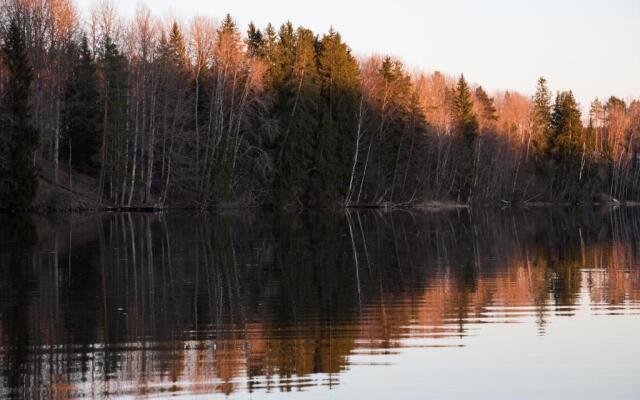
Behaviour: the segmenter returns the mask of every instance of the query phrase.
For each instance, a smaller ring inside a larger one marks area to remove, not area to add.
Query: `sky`
[[[501,90],[515,90],[528,95],[533,94],[538,76],[545,76],[552,91],[571,89],[585,111],[595,97],[605,99],[612,95],[625,99],[640,98],[640,0],[412,0],[312,0],[147,0],[144,4],[148,5],[157,16],[164,17],[171,15],[186,21],[194,15],[208,15],[220,20],[229,12],[243,30],[251,20],[260,28],[271,22],[277,26],[288,20],[311,29],[317,33],[324,33],[332,26],[341,33],[355,55],[366,56],[372,54],[391,55],[401,59],[409,70],[439,71],[453,75],[464,73],[467,80],[481,85],[490,91]],[[123,15],[133,15],[139,3],[134,0],[112,0]],[[94,0],[76,0],[85,12],[93,5]]]

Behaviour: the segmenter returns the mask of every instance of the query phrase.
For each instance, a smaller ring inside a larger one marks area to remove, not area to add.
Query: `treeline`
[[[186,23],[159,20],[142,6],[131,20],[122,20],[109,2],[98,3],[86,21],[81,21],[71,0],[2,0],[0,15],[2,55],[0,70],[1,109],[0,206],[6,208],[28,208],[36,192],[37,173],[59,186],[91,196],[98,204],[122,206],[145,205],[159,206],[180,205],[203,207],[219,204],[269,204],[288,207],[383,205],[408,205],[440,200],[477,204],[531,202],[601,202],[635,200],[640,196],[640,171],[637,139],[640,134],[640,102],[611,98],[605,102],[594,100],[586,123],[570,90],[553,95],[541,77],[533,99],[514,92],[487,93],[483,88],[439,73],[411,73],[395,58],[374,56],[358,60],[336,30],[320,35],[291,23],[260,28],[250,24],[245,34],[228,14],[220,23],[198,16]],[[73,182],[79,171],[86,178]]]

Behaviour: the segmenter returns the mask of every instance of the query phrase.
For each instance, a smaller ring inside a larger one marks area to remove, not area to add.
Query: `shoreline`
[[[596,202],[582,203],[560,202],[539,202],[470,204],[441,201],[428,201],[423,203],[411,204],[364,204],[345,206],[316,206],[296,209],[301,212],[312,211],[324,211],[375,210],[388,212],[399,210],[414,210],[437,211],[491,209],[495,210],[516,209],[565,208],[591,208],[602,207],[615,208],[619,207],[630,208],[640,206],[640,202],[636,201],[620,202]],[[111,213],[157,213],[173,211],[206,211],[210,212],[230,210],[266,210],[278,208],[267,205],[242,205],[224,204],[201,207],[183,205],[161,206],[140,205],[124,206],[87,206],[65,207],[37,207],[21,210],[0,209],[0,214],[4,215],[19,214],[50,214],[73,213],[90,213],[94,212]],[[281,209],[287,210],[287,206]]]

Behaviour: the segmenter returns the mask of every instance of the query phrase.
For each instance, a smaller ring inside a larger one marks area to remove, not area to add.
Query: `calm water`
[[[29,398],[212,396],[216,398],[407,399],[439,398],[640,399],[640,210],[612,210],[556,210],[485,212],[419,212],[282,215],[256,214],[219,215],[176,212],[161,214],[83,214],[49,219],[0,217],[0,397]]]

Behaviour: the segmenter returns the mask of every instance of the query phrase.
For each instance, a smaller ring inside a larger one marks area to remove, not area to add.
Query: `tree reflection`
[[[479,322],[510,322],[519,318],[534,318],[543,334],[549,315],[572,315],[581,301],[590,301],[592,306],[621,307],[640,300],[640,279],[638,271],[638,213],[630,208],[609,211],[557,210],[494,212],[460,210],[449,212],[368,212],[288,214],[117,214],[73,215],[54,221],[3,217],[0,238],[5,245],[0,252],[0,332],[2,377],[0,395],[12,397],[56,397],[189,391],[231,393],[237,390],[291,390],[313,385],[336,385],[355,351],[392,351],[409,338],[443,339],[465,337],[469,325]]]

